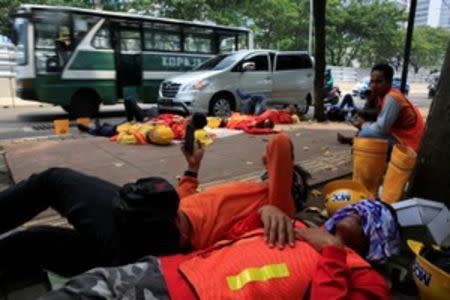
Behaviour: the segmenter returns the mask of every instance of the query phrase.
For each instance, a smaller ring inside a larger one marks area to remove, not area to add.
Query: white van
[[[190,71],[167,79],[162,82],[159,90],[158,105],[160,109],[198,111],[205,112],[211,115],[219,116],[228,115],[233,111],[239,111],[241,100],[236,93],[237,88],[246,93],[253,93],[264,94],[268,105],[286,105],[293,104],[298,106],[300,112],[306,113],[311,103],[314,76],[313,59],[307,52],[292,51],[244,50],[232,53],[217,55]]]

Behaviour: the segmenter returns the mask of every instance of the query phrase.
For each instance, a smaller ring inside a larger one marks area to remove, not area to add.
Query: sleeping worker
[[[371,267],[370,262],[382,262],[399,253],[401,242],[395,212],[388,205],[376,200],[363,200],[357,203],[341,209],[326,222],[325,230],[317,228],[308,228],[301,222],[295,222],[275,206],[266,205],[260,208],[256,218],[250,214],[248,224],[259,223],[262,228],[249,231],[234,239],[220,242],[206,249],[185,255],[168,256],[159,258],[151,256],[145,257],[137,263],[120,267],[95,269],[71,279],[61,288],[44,295],[40,300],[99,299],[181,299],[185,300],[194,299],[212,300],[219,299],[359,299],[391,299],[386,280]],[[290,245],[286,247],[272,247],[273,238]]]

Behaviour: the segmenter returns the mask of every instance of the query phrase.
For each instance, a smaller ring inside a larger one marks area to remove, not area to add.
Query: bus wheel
[[[209,111],[210,115],[220,117],[227,116],[231,115],[232,109],[233,111],[233,101],[231,97],[225,94],[219,94],[214,96],[210,102],[209,109]]]
[[[75,93],[72,98],[71,102],[72,103],[68,106],[62,108],[68,111],[71,116],[75,118],[82,117],[96,117],[98,113],[100,103],[98,95],[95,92],[87,90],[82,90]]]

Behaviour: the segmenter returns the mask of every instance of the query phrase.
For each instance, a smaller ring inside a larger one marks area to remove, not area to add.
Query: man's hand
[[[202,143],[194,143],[194,149],[192,154],[188,153],[185,149],[184,144],[182,144],[181,149],[182,153],[183,153],[188,164],[188,169],[186,170],[193,172],[198,173],[202,159],[204,154],[204,150],[201,144]]]
[[[352,119],[352,123],[356,128],[361,129],[362,125],[366,122],[361,116],[357,115],[355,115]]]
[[[343,247],[341,240],[336,237],[328,232],[318,228],[305,228],[301,229],[295,230],[295,235],[296,239],[302,240],[313,246],[316,250],[321,251],[324,247],[328,246]]]
[[[293,248],[295,240],[293,224],[293,220],[276,207],[271,205],[265,205],[260,208],[259,212],[262,222],[264,226],[265,238],[270,247],[274,246],[276,241],[279,248],[282,249],[287,242]]]

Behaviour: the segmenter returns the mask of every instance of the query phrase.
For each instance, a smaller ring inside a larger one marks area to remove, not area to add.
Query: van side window
[[[250,58],[244,60],[240,65],[242,66],[243,63],[247,62],[251,62],[255,63],[255,70],[253,71],[268,71],[269,69],[268,57],[267,54],[260,54],[262,55],[257,55]]]
[[[305,69],[312,68],[312,63],[308,55],[278,55],[277,57],[276,68],[277,71],[284,71],[288,70]]]

